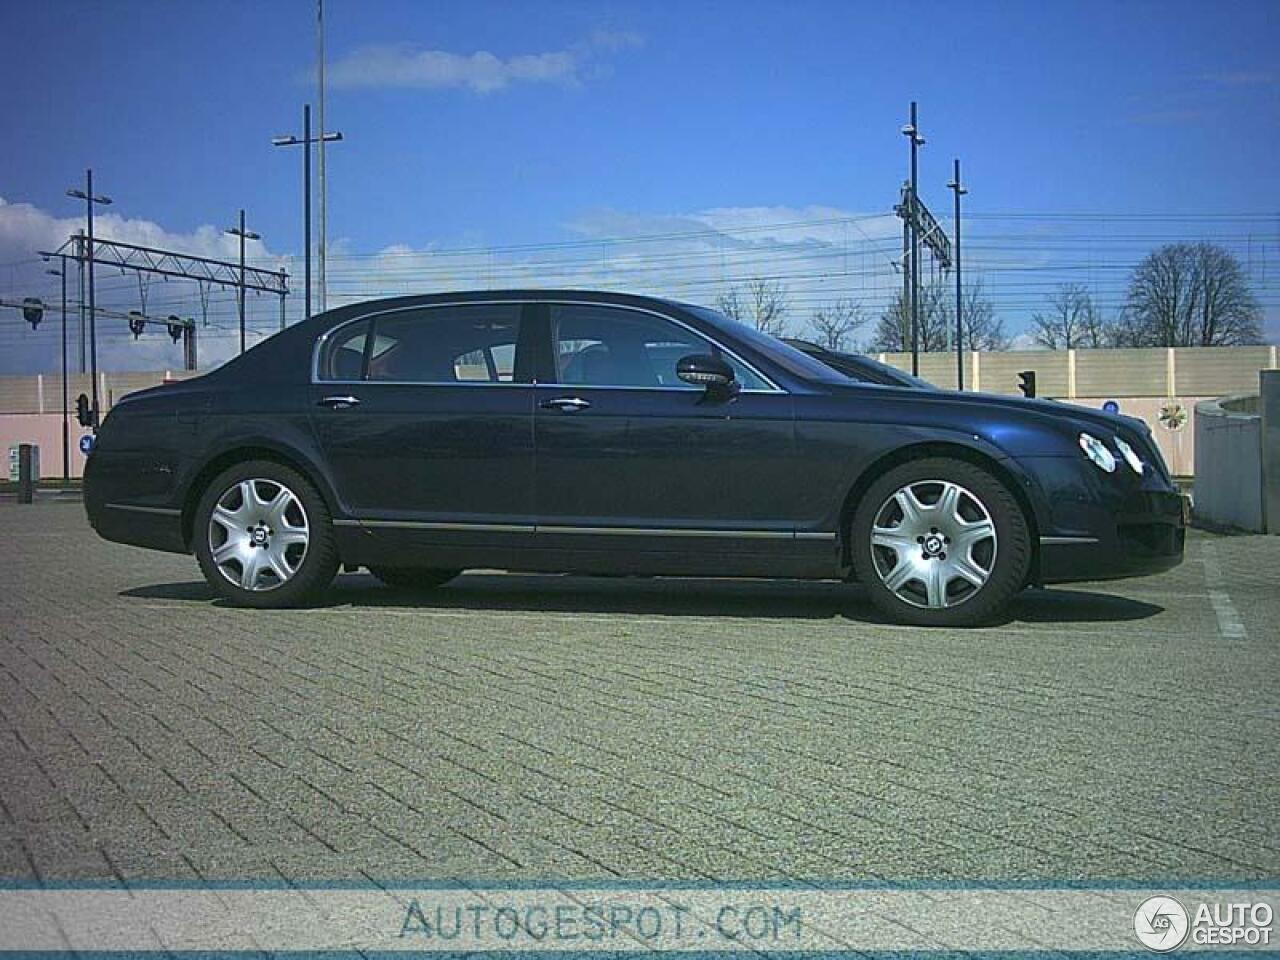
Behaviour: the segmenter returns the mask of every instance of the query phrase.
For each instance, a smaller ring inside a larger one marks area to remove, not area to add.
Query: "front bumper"
[[[1171,569],[1182,562],[1187,524],[1185,499],[1165,477],[1151,468],[1140,478],[1130,472],[1106,474],[1080,459],[1044,457],[1021,460],[1042,498],[1038,512],[1040,541],[1034,581],[1041,584],[1112,579],[1148,575]]]

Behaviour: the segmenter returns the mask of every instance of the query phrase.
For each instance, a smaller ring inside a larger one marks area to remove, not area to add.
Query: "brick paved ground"
[[[855,589],[841,585],[469,575],[431,596],[390,592],[363,575],[341,576],[328,607],[303,611],[245,612],[213,603],[192,560],[100,542],[88,529],[78,504],[0,505],[0,878],[307,879],[545,879],[1236,879],[1280,876],[1279,538],[1193,538],[1186,564],[1164,577],[1027,594],[1008,625],[978,631],[933,632],[882,624]]]

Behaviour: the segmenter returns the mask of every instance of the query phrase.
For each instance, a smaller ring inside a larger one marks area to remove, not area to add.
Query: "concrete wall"
[[[1196,519],[1213,526],[1228,527],[1258,533],[1266,531],[1262,474],[1261,415],[1242,411],[1250,405],[1239,401],[1245,398],[1223,398],[1203,401],[1196,406],[1195,433],[1196,444],[1194,502]]]
[[[1263,505],[1268,533],[1280,535],[1280,370],[1267,370],[1260,374],[1259,410],[1261,422]]]

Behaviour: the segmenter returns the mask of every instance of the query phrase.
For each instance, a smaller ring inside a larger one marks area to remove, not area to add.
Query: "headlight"
[[[1124,440],[1118,436],[1114,438],[1116,446],[1125,461],[1135,473],[1141,476],[1144,472],[1145,464],[1132,447]]]
[[[1106,446],[1097,438],[1087,433],[1080,433],[1079,438],[1079,443],[1082,450],[1089,459],[1098,467],[1107,473],[1111,473],[1115,471],[1117,464],[1116,458]]]

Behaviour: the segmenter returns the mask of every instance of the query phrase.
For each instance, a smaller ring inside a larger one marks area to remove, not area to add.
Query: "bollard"
[[[33,465],[33,448],[31,444],[19,444],[19,453],[18,502],[28,504],[33,503],[34,488]]]

